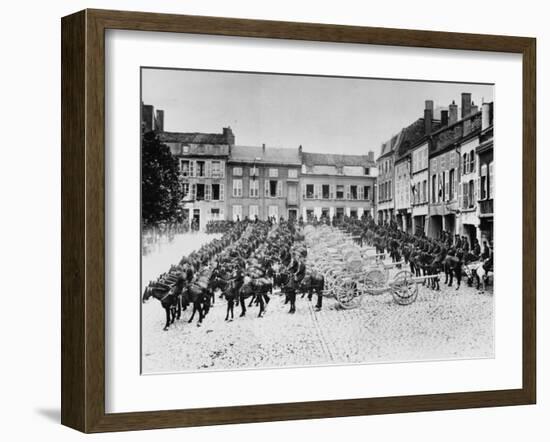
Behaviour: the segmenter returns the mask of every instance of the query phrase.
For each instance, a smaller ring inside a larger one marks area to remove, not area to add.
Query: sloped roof
[[[203,133],[195,132],[191,133],[169,132],[159,132],[158,135],[161,142],[179,143],[198,144],[229,144],[225,134],[221,133]]]
[[[429,136],[425,132],[425,127],[424,118],[419,118],[413,123],[402,130],[403,134],[399,144],[396,148],[396,162],[408,156],[413,149],[420,141],[425,139]],[[432,119],[432,133],[440,129],[440,120]]]
[[[236,145],[231,148],[230,162],[239,162],[273,164],[280,164],[301,165],[301,161],[298,148],[294,149],[275,147],[265,147],[265,149],[261,146],[240,146]]]
[[[374,167],[375,163],[369,160],[368,156],[364,155],[350,155],[334,154],[312,153],[303,152],[302,156],[304,163],[307,167],[318,166],[351,166]]]
[[[383,143],[382,143],[380,155],[379,155],[378,159],[388,156],[393,153],[394,150],[396,146],[399,142],[401,138],[403,131],[404,130],[401,130],[389,140]]]

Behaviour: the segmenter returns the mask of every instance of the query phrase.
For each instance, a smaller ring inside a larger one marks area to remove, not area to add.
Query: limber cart
[[[352,237],[338,230],[325,227],[317,230],[306,230],[306,241],[310,250],[308,254],[309,265],[325,276],[325,285],[324,296],[334,297],[342,308],[351,309],[359,306],[364,295],[376,296],[390,293],[397,304],[404,305],[410,305],[418,298],[419,284],[429,279],[437,277],[436,275],[416,277],[409,270],[401,270],[390,280],[390,269],[399,267],[405,263],[401,262],[388,264],[384,263],[385,254],[370,254],[375,249],[368,247],[360,247],[354,243]]]

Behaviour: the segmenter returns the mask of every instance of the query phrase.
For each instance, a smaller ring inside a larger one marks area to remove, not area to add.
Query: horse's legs
[[[181,317],[182,307],[181,302],[181,298],[179,295],[177,298],[177,304],[176,309],[177,313],[176,318],[178,321]]]
[[[259,305],[259,310],[258,317],[262,317],[262,315],[264,311],[264,299],[262,294],[260,294],[258,295]]]
[[[164,327],[164,331],[168,330],[168,328],[170,324],[170,308],[168,307],[163,307],[165,308],[166,318],[166,322]]]
[[[253,302],[256,300],[256,296],[254,295],[252,295],[250,301],[248,305],[248,307],[252,307]]]
[[[200,326],[203,320],[204,316],[203,308],[200,302],[201,301],[197,301],[197,309],[199,313],[199,319],[197,325],[198,326]]]
[[[319,310],[323,309],[322,308],[322,298],[323,300],[322,290],[317,290],[317,299],[316,308]]]
[[[193,321],[196,310],[196,302],[193,302],[193,309],[192,314],[189,320],[188,319],[188,323],[191,323]]]
[[[457,281],[457,285],[456,290],[460,289],[461,282],[462,276],[462,270],[463,269],[459,268],[457,270],[456,268],[455,274]]]
[[[290,313],[295,313],[295,307],[296,295],[294,292],[292,295],[291,293],[291,298],[290,300],[291,304]]]
[[[241,295],[240,298],[241,312],[240,317],[241,317],[245,316],[246,312],[246,308],[244,296]]]

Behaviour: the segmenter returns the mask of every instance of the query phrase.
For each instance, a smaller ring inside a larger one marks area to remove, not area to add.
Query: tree
[[[172,222],[177,221],[179,214],[179,203],[182,197],[182,193],[178,178],[179,174],[177,160],[172,155],[168,146],[160,142],[155,132],[142,133],[142,155],[141,160],[142,184],[142,218],[144,226],[154,226],[161,222]]]

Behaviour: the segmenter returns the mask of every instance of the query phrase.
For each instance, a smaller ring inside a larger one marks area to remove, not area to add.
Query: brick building
[[[233,146],[230,151],[227,172],[228,185],[227,200],[227,219],[253,219],[257,216],[261,221],[273,216],[277,219],[298,218],[299,210],[300,183],[299,179],[301,164],[299,148],[290,149],[270,147],[262,146]]]
[[[202,230],[208,221],[213,220],[225,219],[227,178],[226,177],[226,167],[231,149],[235,142],[235,137],[230,127],[224,128],[222,133],[184,133],[159,131],[158,136],[161,142],[169,146],[172,155],[178,159],[180,170],[180,180],[184,196],[181,205],[184,218],[195,222]]]
[[[301,208],[304,220],[325,217],[332,219],[333,215],[339,218],[345,216],[360,218],[365,212],[374,217],[374,187],[376,179],[376,165],[373,152],[369,152],[368,155],[347,155],[310,153],[302,152],[301,184],[302,192]]]
[[[473,154],[481,126],[481,114],[471,102],[471,95],[467,93],[462,93],[461,119],[457,121],[457,105],[453,102],[449,107],[449,115],[448,124],[432,134],[429,158],[429,189],[430,194],[429,213],[429,236],[438,237],[443,230],[453,234],[467,232],[467,236],[475,237],[475,224],[477,217],[475,203],[476,199],[475,172],[475,154]],[[467,162],[462,157],[467,152]]]
[[[479,226],[478,239],[482,245],[484,241],[492,241],[494,233],[494,158],[493,150],[494,148],[493,135],[493,103],[485,103],[482,105],[481,122],[481,131],[479,135],[479,144],[476,149],[476,153],[478,157],[479,171],[479,193],[478,197],[479,219]]]

